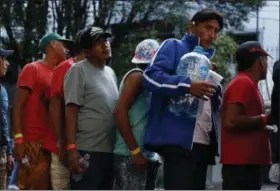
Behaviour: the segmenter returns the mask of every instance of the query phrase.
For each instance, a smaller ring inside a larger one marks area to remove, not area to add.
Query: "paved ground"
[[[210,179],[212,173],[212,175],[212,181],[213,183],[209,185],[207,189],[210,190],[220,190],[222,189],[222,185],[220,184],[222,184],[221,171],[221,166],[220,164],[216,164],[214,167],[213,165],[212,172],[211,174],[211,169],[208,169],[209,172],[210,170],[210,174],[208,174],[208,179],[209,177]],[[275,190],[277,189],[277,185],[275,184],[264,184],[262,188],[262,190]]]
[[[214,184],[210,187],[207,188],[207,190],[222,190],[222,188],[221,183],[216,183]],[[277,185],[263,185],[262,190],[277,190]],[[157,188],[159,189],[154,189],[157,190],[165,190],[162,188]]]
[[[263,185],[262,190],[277,190],[277,185]]]
[[[221,190],[222,188],[221,182],[219,183],[213,183],[213,185],[209,186],[208,186],[207,190]],[[263,185],[262,190],[277,190],[277,185],[269,184],[265,184],[267,185]]]

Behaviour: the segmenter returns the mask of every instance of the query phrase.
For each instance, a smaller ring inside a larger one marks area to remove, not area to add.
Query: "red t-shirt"
[[[51,88],[50,91],[50,97],[57,96],[58,96],[63,99],[64,99],[64,92],[63,87],[64,77],[67,72],[72,65],[73,63],[74,65],[74,59],[72,58],[69,59],[64,61],[57,66],[54,71]]]
[[[44,140],[45,136],[46,125],[49,121],[48,108],[48,104],[46,96],[46,92],[51,83],[53,73],[53,69],[39,61],[27,64],[20,73],[17,86],[20,88],[25,87],[29,88],[33,92],[27,98],[23,113],[22,124],[23,132],[24,136],[24,140],[29,141],[33,141]]]
[[[61,63],[54,69],[51,85],[49,89],[48,99],[53,98],[51,97],[57,96],[61,98],[62,99],[64,99],[64,94],[63,87],[64,77],[68,70],[74,62],[74,59],[72,58],[67,60],[66,60]],[[46,130],[46,139],[45,139],[43,147],[48,150],[54,153],[58,154],[57,139],[54,128],[52,123],[50,123]]]
[[[222,106],[222,115],[221,138],[221,164],[271,164],[271,155],[269,135],[266,130],[262,130],[238,132],[233,132],[224,127],[223,122],[223,114],[227,109],[227,104],[234,103],[239,103],[245,106],[245,115],[250,116],[254,116],[259,115],[264,113],[264,106],[263,101],[256,82],[255,82],[245,74],[241,73],[236,76],[229,84],[225,91],[224,98]]]

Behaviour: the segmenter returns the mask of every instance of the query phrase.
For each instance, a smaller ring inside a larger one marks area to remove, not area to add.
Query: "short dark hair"
[[[84,28],[84,29],[79,30],[76,35],[75,37],[73,51],[75,54],[76,55],[81,53],[82,49],[80,45],[80,42],[81,36],[83,32],[84,31],[88,28]]]
[[[192,17],[191,22],[199,23],[204,22],[210,20],[215,20],[219,23],[221,31],[223,28],[224,23],[223,20],[223,16],[218,12],[214,10],[210,9],[206,8],[208,9],[203,9],[195,13],[196,14]]]
[[[260,56],[253,59],[249,60],[245,61],[247,60],[241,61],[237,61],[237,68],[236,68],[238,72],[240,72],[245,71],[249,69],[254,65],[256,61],[262,57],[263,56]]]

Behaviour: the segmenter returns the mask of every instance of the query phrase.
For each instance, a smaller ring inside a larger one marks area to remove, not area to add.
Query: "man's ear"
[[[196,23],[192,22],[188,25],[188,30],[189,34],[195,33],[194,32],[195,28],[195,24]]]
[[[90,55],[90,49],[84,49],[83,52],[86,57],[89,57]]]
[[[55,40],[51,40],[49,44],[50,46],[54,48],[56,45],[56,41]]]

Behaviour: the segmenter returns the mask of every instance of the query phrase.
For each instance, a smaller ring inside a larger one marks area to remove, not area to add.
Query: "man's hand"
[[[14,158],[10,155],[8,155],[7,158],[7,167],[9,171],[13,170],[14,164]]]
[[[72,173],[76,173],[76,174],[80,172],[81,172],[81,170],[79,164],[79,160],[81,157],[79,153],[75,150],[69,150],[67,154],[68,156],[68,160],[69,168]]]
[[[270,125],[275,125],[276,123],[276,122],[271,112],[272,111],[268,111],[266,114],[267,118],[267,124]]]
[[[216,86],[212,84],[206,82],[200,81],[192,81],[191,83],[190,90],[190,94],[201,99],[206,100],[208,99],[206,98],[210,98],[215,94],[215,90]]]
[[[15,157],[17,161],[21,161],[21,160],[24,156],[24,144],[15,144],[15,150],[14,148]]]
[[[148,161],[143,155],[140,151],[138,154],[132,156],[132,163],[136,169],[137,171],[142,172],[146,169]]]

